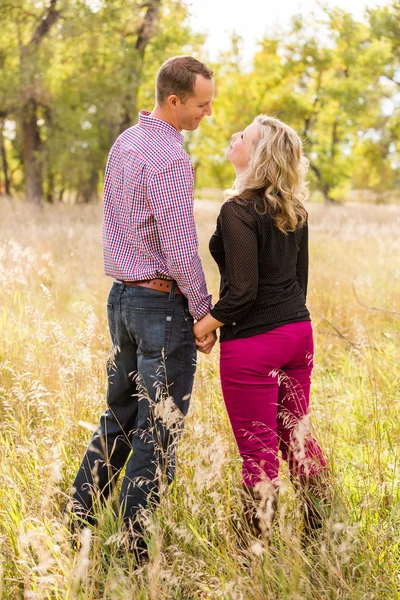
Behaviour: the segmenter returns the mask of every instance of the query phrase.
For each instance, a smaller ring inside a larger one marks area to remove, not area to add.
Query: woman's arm
[[[259,280],[258,273],[258,250],[257,227],[254,217],[245,207],[234,201],[229,201],[222,205],[219,221],[225,256],[224,273],[223,275],[227,290],[210,312],[215,322],[234,325],[250,312],[257,297]]]
[[[226,203],[222,206],[219,221],[224,248],[225,258],[225,275],[228,291],[217,303],[211,311],[194,325],[193,332],[198,341],[225,324],[233,324],[248,312],[253,304],[257,294],[258,286],[258,252],[257,237],[254,220],[245,208],[233,201]]]
[[[209,313],[194,325],[193,330],[194,335],[197,340],[201,340],[210,333],[214,331],[219,327],[223,326],[224,324],[216,319]]]
[[[308,242],[308,223],[306,222],[301,231],[302,236],[301,237],[297,259],[297,264],[296,269],[298,282],[304,293],[305,301],[307,296],[308,278],[309,263]]]

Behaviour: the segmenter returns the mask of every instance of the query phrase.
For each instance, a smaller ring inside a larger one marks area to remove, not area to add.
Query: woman
[[[242,132],[234,134],[225,155],[235,167],[236,177],[234,187],[226,193],[227,201],[222,205],[215,232],[210,241],[210,250],[219,267],[221,278],[220,299],[210,312],[194,325],[194,335],[199,342],[220,326],[221,347],[220,372],[224,401],[243,462],[242,481],[246,497],[270,507],[262,518],[259,508],[250,518],[252,529],[258,535],[267,534],[276,503],[278,485],[279,451],[288,463],[292,481],[301,489],[314,492],[304,497],[306,534],[321,526],[321,516],[316,504],[310,501],[311,495],[323,500],[326,465],[320,448],[311,435],[308,417],[311,375],[313,364],[313,337],[309,311],[306,306],[308,267],[308,242],[307,213],[302,203],[308,195],[305,179],[308,163],[303,153],[301,140],[292,128],[275,118],[260,115]]]

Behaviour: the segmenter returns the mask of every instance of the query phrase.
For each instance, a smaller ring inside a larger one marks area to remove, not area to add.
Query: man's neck
[[[181,130],[173,120],[172,116],[171,115],[168,110],[162,108],[158,105],[156,104],[152,112],[151,111],[150,117],[159,119],[169,124],[173,127],[179,132],[183,131]]]

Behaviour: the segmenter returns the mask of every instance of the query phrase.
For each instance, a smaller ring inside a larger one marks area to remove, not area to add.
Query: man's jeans
[[[188,310],[187,299],[182,295],[175,295],[175,283],[170,293],[162,292],[142,287],[130,287],[114,281],[107,303],[109,326],[113,345],[113,349],[107,364],[108,382],[107,404],[108,408],[102,416],[81,464],[73,486],[73,513],[88,520],[92,519],[94,498],[105,500],[116,484],[117,479],[129,456],[120,496],[120,503],[127,526],[135,525],[137,513],[140,507],[145,507],[150,496],[158,501],[160,475],[166,475],[168,483],[172,481],[175,471],[175,451],[189,406],[195,370],[196,348],[192,332],[193,320]]]

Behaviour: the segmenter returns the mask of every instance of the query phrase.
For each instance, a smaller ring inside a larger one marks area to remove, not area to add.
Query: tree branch
[[[57,21],[61,14],[62,11],[56,10],[56,5],[58,0],[51,0],[47,13],[41,20],[34,33],[31,40],[28,45],[31,46],[38,46],[54,24]]]
[[[322,183],[322,176],[320,171],[318,167],[316,167],[310,160],[310,166],[311,170],[315,173],[319,181]]]
[[[334,330],[336,334],[339,338],[344,340],[348,344],[362,353],[363,348],[368,348],[377,351],[376,347],[368,345],[361,345],[354,342],[348,339],[346,335],[341,332],[331,321],[324,316],[317,312],[316,314],[329,324]],[[334,334],[330,334],[327,332],[320,332],[326,335],[336,335]]]
[[[384,77],[390,81],[398,86],[400,86],[400,82],[394,79],[394,77],[392,77],[388,76],[390,75],[384,74],[381,76]]]
[[[346,334],[344,334],[328,319],[324,316],[317,312],[316,314],[329,324],[332,327],[336,333],[336,335],[345,341],[350,345],[354,347],[358,348],[358,345],[347,338]]]
[[[157,23],[160,9],[161,0],[153,0],[147,4],[148,7],[144,18],[141,27],[139,28],[138,35],[136,43],[136,48],[140,53],[144,53],[144,51],[151,38]]]
[[[308,133],[313,116],[314,116],[315,110],[319,101],[319,97],[322,83],[322,78],[323,70],[318,72],[317,84],[315,92],[314,100],[312,105],[311,110],[305,121],[304,129],[303,133],[304,139],[305,137],[311,146],[311,142],[308,137]]]
[[[365,304],[361,302],[356,291],[355,285],[353,281],[352,286],[354,295],[357,301],[361,306],[370,310],[373,310],[382,312],[386,312],[393,315],[400,316],[400,313],[396,311],[379,307],[370,306]]]

